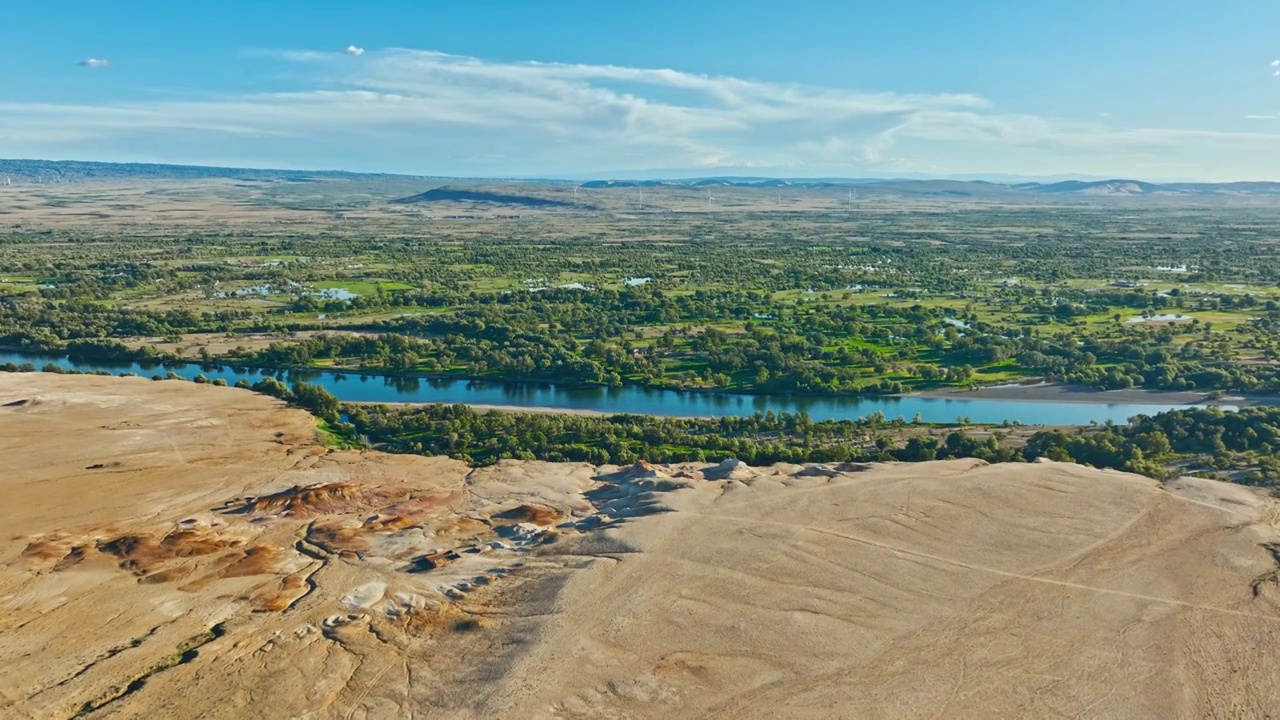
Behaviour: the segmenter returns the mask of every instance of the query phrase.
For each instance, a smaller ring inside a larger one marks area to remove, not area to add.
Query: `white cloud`
[[[1272,114],[1249,114],[1245,115],[1245,119],[1252,120],[1273,120],[1280,119],[1280,116]]]
[[[365,50],[361,48],[354,45],[349,45],[345,51],[346,54],[352,56],[360,56],[364,54]]]
[[[1277,59],[1272,61],[1271,66],[1274,67],[1280,68],[1280,59]]]
[[[241,158],[262,154],[263,163],[437,173],[564,174],[596,171],[730,166],[786,168],[788,174],[851,174],[873,172],[980,172],[1140,174],[1143,167],[1188,177],[1214,172],[1273,174],[1280,165],[1280,134],[1168,128],[1118,127],[1121,115],[1078,120],[1002,112],[983,97],[970,94],[872,92],[655,69],[602,65],[491,61],[430,51],[404,50],[365,51],[352,45],[342,52],[293,51],[255,54],[291,66],[288,78],[306,77],[289,91],[190,100],[77,104],[0,102],[0,155],[22,151],[69,157],[135,146],[183,162],[193,147]],[[347,56],[364,54],[362,63],[344,62]]]
[[[104,59],[92,58],[88,58],[81,61],[77,64],[83,67],[94,68],[99,68],[109,66],[109,61]]]

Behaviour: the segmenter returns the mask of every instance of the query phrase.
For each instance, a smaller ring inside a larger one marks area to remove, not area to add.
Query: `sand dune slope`
[[[310,416],[239,390],[130,379],[0,374],[0,689],[2,717],[529,718],[1269,717],[1280,711],[1279,512],[1273,499],[1242,487],[1192,479],[1163,486],[1144,478],[1059,464],[985,466],[981,462],[752,468],[740,464],[613,467],[511,462],[476,470],[446,459],[328,451],[316,445]]]

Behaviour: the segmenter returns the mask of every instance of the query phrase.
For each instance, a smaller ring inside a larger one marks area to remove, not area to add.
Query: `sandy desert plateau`
[[[737,463],[623,467],[512,461],[474,469],[452,459],[331,450],[319,443],[312,416],[248,391],[166,380],[0,373],[0,716],[11,718],[918,718],[1065,717],[1238,718],[1280,715],[1280,518],[1275,499],[1258,490],[1203,480],[1169,482],[1057,463],[988,465],[975,461],[880,465],[748,467]]]

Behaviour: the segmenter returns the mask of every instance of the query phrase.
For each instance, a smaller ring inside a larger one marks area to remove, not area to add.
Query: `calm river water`
[[[210,379],[225,379],[230,385],[243,378],[254,382],[270,375],[288,383],[299,380],[322,386],[342,401],[435,403],[506,406],[676,416],[747,416],[757,412],[807,412],[815,419],[857,419],[880,410],[889,420],[900,417],[910,420],[918,413],[924,422],[952,422],[962,416],[973,422],[997,424],[1006,420],[1032,424],[1079,425],[1110,420],[1121,424],[1136,414],[1151,414],[1181,406],[1151,404],[1068,402],[918,397],[820,397],[781,395],[738,395],[638,388],[573,387],[531,382],[500,382],[394,377],[335,371],[272,371],[193,363],[164,365],[148,362],[72,361],[66,357],[0,352],[0,364],[31,362],[39,369],[51,362],[63,368],[83,371],[132,372],[144,377],[171,372],[188,379],[203,374]]]

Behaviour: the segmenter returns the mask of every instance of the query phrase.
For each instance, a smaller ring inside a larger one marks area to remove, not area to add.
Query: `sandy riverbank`
[[[973,390],[950,389],[915,393],[917,397],[934,398],[1086,403],[1099,404],[1204,405],[1243,407],[1266,405],[1280,405],[1280,396],[1230,394],[1211,399],[1208,393],[1189,391],[1165,391],[1141,389],[1099,390],[1083,386],[1054,383],[1041,383],[1030,385],[1007,385],[986,387]]]

